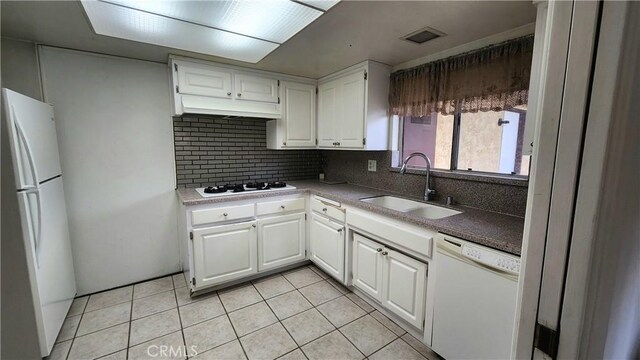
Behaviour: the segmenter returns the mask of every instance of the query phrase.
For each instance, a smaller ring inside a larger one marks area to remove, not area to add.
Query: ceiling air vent
[[[446,35],[446,34],[431,28],[426,27],[424,28],[409,34],[401,39],[409,41],[417,44],[422,44],[426,42],[437,38]]]

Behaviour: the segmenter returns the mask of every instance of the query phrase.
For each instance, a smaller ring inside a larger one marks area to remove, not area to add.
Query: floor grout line
[[[180,326],[180,330],[179,330],[181,334],[184,347],[185,351],[185,358],[189,360],[189,354],[183,329],[184,329],[182,322],[181,317],[180,311],[177,298],[177,294],[175,286],[175,282],[173,280],[173,276],[171,276],[172,281],[174,289],[173,294],[174,294],[174,298],[176,305],[176,309],[178,314],[178,318]]]
[[[216,291],[220,301],[222,307],[225,312],[224,316],[225,315],[231,326],[236,338],[233,340],[237,340],[244,354],[246,359],[248,359],[248,357],[245,349],[241,342],[237,332],[230,318],[224,303],[220,297],[220,292]],[[209,351],[214,349],[218,347],[218,346],[217,346],[213,348],[205,351]],[[223,344],[219,345],[220,346],[225,344]],[[241,288],[240,286],[237,288]]]
[[[125,359],[128,360],[129,358],[129,351],[131,339],[132,320],[133,314],[133,306],[135,290],[135,286],[132,286],[131,297],[130,317],[128,325],[129,325],[127,340],[127,344],[126,351]]]
[[[80,325],[84,316],[85,311],[89,301],[90,296],[88,296],[81,313],[79,322],[73,337],[72,337],[70,345],[64,360],[68,359],[75,341],[77,333],[80,327]]]

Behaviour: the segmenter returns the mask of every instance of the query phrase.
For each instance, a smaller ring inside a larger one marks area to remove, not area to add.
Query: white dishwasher
[[[515,316],[518,279],[520,268],[520,261],[519,257],[485,247],[443,234],[439,234],[437,239],[435,265],[434,311],[432,341],[432,349],[446,359],[506,359],[510,358]]]

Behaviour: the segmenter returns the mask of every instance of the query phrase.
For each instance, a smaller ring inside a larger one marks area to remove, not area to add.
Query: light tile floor
[[[418,340],[346,288],[342,286],[314,266],[309,265],[191,299],[183,273],[76,299],[73,304],[49,359],[184,359],[188,357],[196,359],[366,359],[384,360],[395,359],[435,360],[439,357]]]

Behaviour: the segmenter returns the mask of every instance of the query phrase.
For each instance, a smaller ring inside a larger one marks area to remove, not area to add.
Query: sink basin
[[[430,219],[439,219],[458,214],[462,212],[454,210],[420,202],[401,198],[392,196],[378,196],[374,197],[359,199],[361,201],[398,211],[415,215]]]

